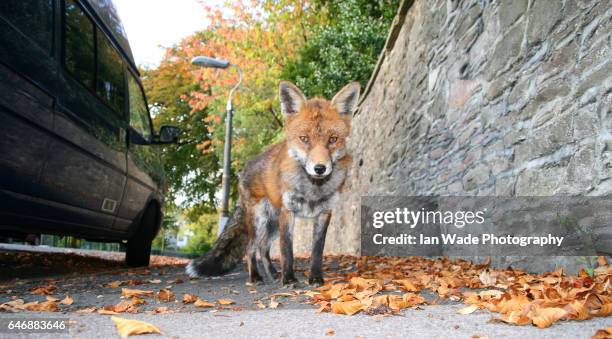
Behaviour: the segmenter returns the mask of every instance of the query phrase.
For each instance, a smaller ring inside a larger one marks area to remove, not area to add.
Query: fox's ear
[[[360,93],[360,85],[358,81],[353,81],[341,89],[334,97],[331,102],[331,105],[337,109],[338,113],[348,115],[352,114],[358,102]]]
[[[290,82],[286,81],[281,81],[279,87],[279,93],[281,106],[281,110],[284,114],[288,115],[298,113],[306,99],[304,95],[299,88]]]

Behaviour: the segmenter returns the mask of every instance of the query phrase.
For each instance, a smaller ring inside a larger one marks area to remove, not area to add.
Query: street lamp
[[[230,188],[231,147],[232,122],[233,116],[233,112],[232,97],[234,92],[240,85],[242,81],[242,73],[240,68],[236,65],[230,63],[229,61],[217,59],[204,56],[197,56],[192,59],[191,63],[198,66],[210,68],[215,68],[226,69],[231,66],[235,68],[239,75],[239,81],[230,91],[226,107],[227,116],[226,119],[226,130],[224,150],[224,157],[222,181],[223,190],[222,193],[222,208],[221,215],[219,219],[219,224],[218,237],[220,236],[228,220],[229,215],[228,211]]]

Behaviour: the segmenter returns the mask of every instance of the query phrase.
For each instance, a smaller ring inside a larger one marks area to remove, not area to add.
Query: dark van
[[[126,35],[111,0],[1,0],[0,5],[0,235],[31,234],[43,233],[75,236],[95,241],[122,242],[127,240],[126,261],[131,266],[148,265],[152,241],[160,227],[162,216],[164,174],[157,147],[151,145],[175,143],[179,130],[171,126],[162,126],[158,135],[154,132],[144,92]]]

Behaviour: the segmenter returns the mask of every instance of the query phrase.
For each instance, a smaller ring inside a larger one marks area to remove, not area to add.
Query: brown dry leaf
[[[157,297],[157,298],[159,301],[166,302],[172,302],[176,300],[176,298],[175,294],[171,291],[167,289],[162,289],[158,292]]]
[[[604,256],[598,256],[597,261],[597,262],[599,266],[604,266],[608,265],[608,262],[606,257]]]
[[[66,297],[60,301],[61,304],[68,305],[72,305],[74,301],[73,302],[73,298],[68,295],[66,295]]]
[[[361,302],[358,300],[354,300],[356,301],[340,302],[332,302],[331,305],[331,311],[336,314],[340,314],[353,315],[357,313],[361,310],[363,306]]]
[[[184,293],[182,300],[183,303],[186,304],[193,303],[198,300],[198,296],[197,295],[185,294]]]
[[[488,300],[493,298],[495,299],[501,297],[504,293],[503,291],[497,290],[486,290],[478,293],[479,297],[485,300]]]
[[[120,314],[120,313],[108,310],[104,309],[101,309],[97,310],[97,313],[103,315],[115,315]]]
[[[524,295],[520,294],[516,295],[506,294],[498,301],[494,301],[493,304],[494,306],[496,303],[496,307],[488,308],[492,311],[498,312],[506,314],[514,311],[518,311],[520,312],[524,310],[527,305],[531,304],[531,301]]]
[[[56,301],[45,301],[43,302],[31,302],[24,305],[25,308],[30,311],[51,312],[55,312],[59,311],[59,308]]]
[[[596,313],[593,314],[599,317],[603,317],[608,316],[612,314],[612,303],[607,303],[603,305],[602,306]]]
[[[605,329],[601,329],[597,331],[596,332],[592,337],[592,339],[608,339],[612,338],[612,326],[609,327]]]
[[[114,305],[110,305],[106,306],[100,310],[98,310],[98,313],[103,314],[107,314],[130,313],[135,313],[139,310],[138,309],[132,302],[133,301],[124,300]]]
[[[416,292],[420,290],[411,279],[403,279],[399,280],[394,280],[393,282],[400,285],[400,287],[406,291],[411,292]]]
[[[274,299],[275,298],[271,298],[270,301],[269,308],[276,309],[281,304]]]
[[[150,280],[147,282],[154,284],[160,284],[162,281],[159,279],[152,279],[154,280]]]
[[[497,278],[490,273],[492,272],[488,269],[482,271],[479,275],[479,279],[485,287],[494,286],[495,286],[497,282]]]
[[[567,313],[566,318],[570,319],[581,320],[585,320],[591,318],[591,316],[588,310],[585,305],[585,301],[574,300],[573,302],[564,306],[563,308]]]
[[[233,300],[229,299],[218,299],[217,302],[218,304],[223,305],[228,305],[235,304],[235,302]]]
[[[91,308],[86,308],[77,310],[76,313],[83,313],[87,314],[95,312],[97,309],[94,307],[89,307]]]
[[[128,319],[112,316],[111,319],[115,324],[118,332],[121,337],[125,338],[129,336],[138,334],[157,333],[161,334],[161,332],[158,328],[151,324],[143,321]]]
[[[54,285],[47,285],[45,286],[40,286],[34,287],[30,290],[30,294],[37,295],[50,295],[58,288]]]
[[[261,301],[258,301],[254,302],[258,308],[263,309],[267,308],[266,307],[265,304]]]
[[[470,314],[480,308],[476,305],[471,305],[466,307],[465,307],[457,311],[458,314],[465,315]]]
[[[501,321],[509,324],[518,325],[527,325],[532,323],[532,320],[528,317],[522,312],[517,311],[513,311],[508,314],[504,314],[499,317],[500,318],[494,318],[490,320],[495,321]]]
[[[141,297],[145,296],[150,297],[154,295],[154,291],[144,290],[132,289],[122,288],[122,296],[129,298],[134,297]]]
[[[351,301],[356,299],[353,295],[347,294],[345,295],[343,295],[338,298],[337,297],[337,301]]]
[[[48,301],[52,301],[54,302],[59,301],[59,299],[51,296],[46,296],[46,300]]]
[[[534,324],[539,328],[546,328],[552,325],[552,324],[565,316],[567,312],[563,308],[553,307],[551,308],[536,308],[531,311],[528,315],[531,319]]]
[[[109,288],[117,288],[121,286],[122,285],[122,281],[112,281],[112,282],[104,284],[103,286]]]
[[[131,302],[133,305],[137,305],[146,304],[146,301],[143,299],[136,297],[132,297]]]
[[[150,313],[155,314],[162,314],[167,313],[169,312],[169,308],[164,306],[165,307],[158,307],[151,311],[150,312]]]
[[[205,301],[199,298],[196,298],[198,299],[194,302],[194,306],[196,307],[205,308],[210,308],[215,306],[214,304],[207,301]]]
[[[326,330],[326,336],[333,336],[335,334],[335,330],[333,328],[329,328],[327,329]]]

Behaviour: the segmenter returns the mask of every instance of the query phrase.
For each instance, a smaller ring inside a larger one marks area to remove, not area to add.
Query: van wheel
[[[155,207],[152,205],[147,208],[142,217],[138,229],[134,235],[128,240],[126,248],[126,264],[132,267],[147,266],[149,265],[152,242],[156,234],[157,228],[156,221],[157,223],[157,212]]]

